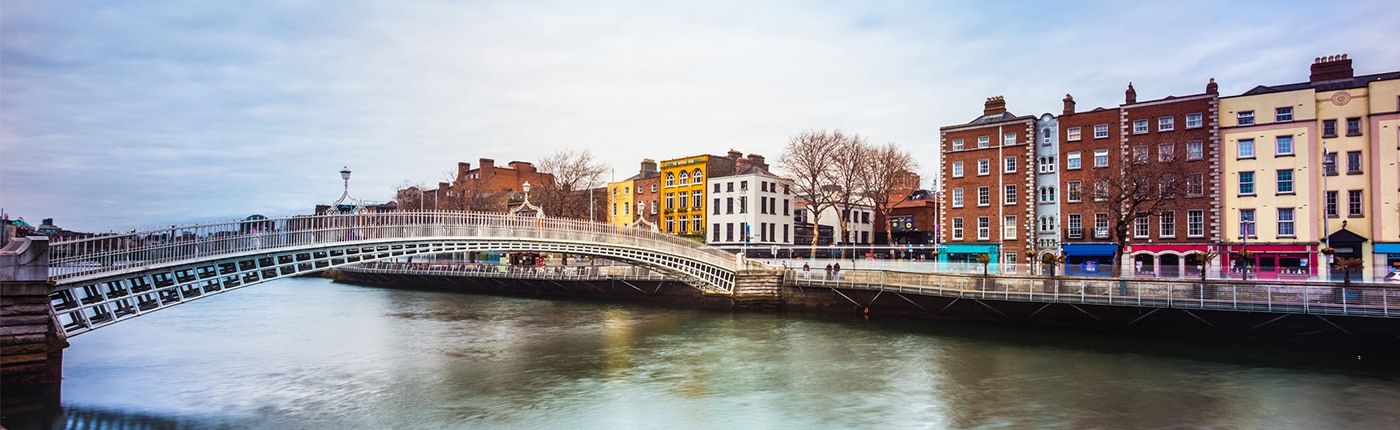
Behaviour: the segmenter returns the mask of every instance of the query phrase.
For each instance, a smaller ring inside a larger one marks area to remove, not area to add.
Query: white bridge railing
[[[635,247],[671,254],[731,270],[737,269],[736,257],[712,247],[649,230],[560,218],[539,218],[492,213],[435,212],[394,212],[377,214],[307,215],[182,226],[136,231],[54,242],[50,246],[50,280],[60,283],[159,264],[301,248],[402,239],[509,239],[602,244]]]

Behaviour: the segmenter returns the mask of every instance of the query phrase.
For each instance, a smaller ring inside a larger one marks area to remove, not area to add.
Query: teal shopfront
[[[1374,251],[1377,256],[1377,261],[1383,263],[1387,269],[1387,273],[1400,271],[1400,243],[1374,243]]]
[[[990,262],[986,270],[991,273],[998,273],[999,252],[998,254],[999,245],[993,244],[943,244],[939,248],[938,262],[948,271],[974,273],[982,273],[984,269],[977,259],[978,254],[987,254],[990,258]]]

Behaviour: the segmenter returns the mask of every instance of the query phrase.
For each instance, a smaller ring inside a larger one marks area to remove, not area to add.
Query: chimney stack
[[[1311,67],[1310,83],[1314,83],[1334,80],[1349,79],[1354,78],[1354,71],[1352,65],[1352,60],[1348,59],[1346,54],[1342,54],[1316,58]]]
[[[1218,94],[1218,86],[1213,77],[1212,77],[1206,87],[1206,93],[1211,94]]]
[[[1076,103],[1071,95],[1067,93],[1065,98],[1063,100],[1063,115],[1069,115],[1075,113],[1075,107]]]
[[[752,165],[757,166],[767,171],[769,167],[765,161],[765,157],[761,155],[757,154],[749,154],[748,158],[751,162]]]
[[[640,165],[640,172],[644,177],[646,173],[659,173],[657,162],[653,159],[647,159],[643,159]]]
[[[1131,82],[1130,82],[1125,93],[1125,104],[1136,104],[1136,93],[1134,88]]]
[[[1006,113],[1006,108],[1003,96],[995,96],[987,98],[984,107],[984,112],[983,116],[987,116],[998,115]]]

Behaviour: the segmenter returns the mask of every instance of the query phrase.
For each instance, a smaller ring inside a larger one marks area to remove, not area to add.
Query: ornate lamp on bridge
[[[528,181],[527,181],[522,184],[522,189],[524,193],[524,200],[521,205],[516,206],[509,211],[509,215],[519,215],[526,209],[530,209],[534,211],[535,218],[540,219],[544,218],[545,216],[543,209],[530,203],[528,199],[531,186]]]
[[[364,213],[366,209],[362,201],[349,195],[348,190],[348,181],[351,175],[351,171],[346,166],[339,172],[344,182],[344,191],[341,197],[337,200],[326,210],[327,214],[337,214]]]

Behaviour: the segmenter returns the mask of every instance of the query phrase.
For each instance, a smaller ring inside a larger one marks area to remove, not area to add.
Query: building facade
[[[1061,195],[1060,218],[1062,223],[1061,248],[1065,261],[1064,275],[1104,276],[1112,273],[1113,257],[1117,245],[1112,240],[1110,230],[1110,212],[1102,207],[1102,202],[1094,198],[1094,181],[1122,168],[1120,115],[1118,109],[1101,107],[1085,112],[1078,112],[1072,95],[1066,95],[1062,115],[1058,117],[1060,140],[1059,148],[1061,167],[1059,175]]]
[[[1037,133],[1036,146],[1036,185],[1035,197],[1036,202],[1034,223],[1031,227],[1035,233],[1034,254],[1033,260],[1028,262],[1033,269],[1039,267],[1038,261],[1044,261],[1044,255],[1058,255],[1061,251],[1060,206],[1059,202],[1061,197],[1059,181],[1059,134],[1058,119],[1050,113],[1045,113],[1036,120]]]
[[[940,246],[938,261],[981,271],[982,267],[977,261],[978,254],[987,254],[993,268],[1001,273],[1017,271],[1017,263],[1025,261],[1024,251],[1032,247],[1034,233],[1025,230],[1026,221],[1035,218],[1034,197],[1036,188],[1035,157],[1036,118],[1032,116],[1017,116],[1007,111],[1004,99],[999,96],[986,99],[982,115],[967,124],[940,127],[941,158],[939,174],[942,191]]]
[[[728,248],[753,247],[753,250],[767,252],[774,245],[784,246],[793,244],[793,197],[791,181],[768,172],[765,167],[752,165],[735,175],[711,177],[707,180],[710,200],[708,220],[710,227],[706,237],[706,244]]]

